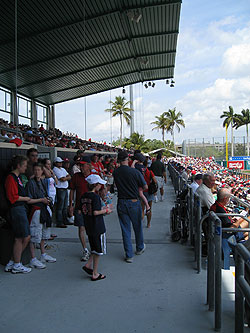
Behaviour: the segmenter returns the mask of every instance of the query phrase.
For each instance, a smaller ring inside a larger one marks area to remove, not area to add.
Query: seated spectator
[[[200,198],[200,201],[203,214],[205,214],[210,208],[215,201],[214,197],[211,190],[214,186],[215,182],[215,177],[213,173],[209,172],[203,175],[203,182],[196,191],[196,194],[198,194]]]
[[[210,211],[212,211],[216,213],[228,213],[226,206],[229,204],[231,195],[230,191],[226,188],[222,188],[218,190],[217,195],[217,199],[214,204],[210,207]],[[222,216],[223,217],[219,217],[222,223],[222,228],[248,228],[248,222],[242,218],[238,217]],[[224,238],[228,238],[233,235],[229,233],[222,233],[222,237]],[[242,237],[242,233],[237,233],[236,236],[236,240],[238,240]],[[248,239],[248,233],[244,233],[244,237]]]
[[[190,186],[192,187],[193,191],[194,194],[198,188],[202,183],[202,178],[203,178],[202,174],[196,174],[194,178],[194,180],[191,184]]]

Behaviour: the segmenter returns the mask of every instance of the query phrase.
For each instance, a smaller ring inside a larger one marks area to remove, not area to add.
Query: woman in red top
[[[152,203],[154,198],[154,194],[149,194],[147,188],[147,190],[143,192],[143,193],[147,200],[150,207],[150,210],[148,214],[147,215],[147,228],[149,228],[151,227],[152,209]],[[152,179],[157,185],[157,181],[155,177],[153,172],[147,168],[147,160],[144,161],[144,167],[145,165],[146,169],[144,173],[144,178],[147,184],[148,187]],[[142,210],[142,218],[144,218],[145,203],[142,201],[141,200]]]
[[[15,156],[12,161],[12,168],[13,170],[8,176],[5,183],[6,193],[8,199],[11,205],[10,211],[11,219],[11,223],[12,229],[14,233],[15,239],[13,249],[13,257],[6,266],[5,269],[6,272],[19,273],[28,273],[32,270],[22,265],[21,261],[21,257],[22,253],[28,244],[30,239],[30,232],[29,223],[26,210],[26,203],[29,203],[31,201],[30,197],[27,197],[23,184],[20,178],[20,174],[24,174],[27,168],[27,158],[24,156]]]

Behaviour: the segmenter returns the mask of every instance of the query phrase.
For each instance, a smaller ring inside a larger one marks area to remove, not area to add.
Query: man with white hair
[[[219,188],[217,195],[217,199],[214,204],[210,207],[210,211],[212,211],[216,213],[228,213],[227,209],[226,208],[230,200],[231,194],[230,190],[226,188],[221,188],[220,190]],[[220,217],[222,224],[222,228],[237,228],[239,227],[244,228],[248,228],[248,222],[244,220],[244,219],[240,217],[236,217],[232,218],[229,216],[222,216],[224,217]],[[228,234],[223,233],[223,237],[227,238],[226,235]],[[227,235],[231,236],[231,233]]]

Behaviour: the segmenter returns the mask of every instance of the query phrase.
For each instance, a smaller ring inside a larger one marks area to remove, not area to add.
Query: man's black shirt
[[[121,199],[138,199],[139,197],[139,193],[138,188],[141,187],[143,188],[146,184],[146,183],[142,175],[137,169],[124,165],[123,165],[114,171],[113,175],[115,183],[117,187],[118,193],[118,198]]]

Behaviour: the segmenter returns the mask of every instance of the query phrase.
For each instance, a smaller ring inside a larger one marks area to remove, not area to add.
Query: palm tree
[[[128,149],[132,148],[137,149],[142,149],[143,146],[145,141],[144,140],[144,135],[141,135],[137,132],[133,132],[130,137],[124,139],[125,142],[123,143],[124,147]]]
[[[250,113],[249,109],[243,109],[241,112],[241,114],[236,114],[236,121],[235,128],[237,129],[242,126],[245,125],[246,125],[246,129],[247,143],[247,154],[249,157],[249,136],[248,125],[250,122]]]
[[[162,134],[162,140],[164,144],[165,147],[165,132],[167,128],[166,112],[164,112],[159,116],[155,116],[155,117],[157,120],[153,122],[150,123],[156,125],[152,130],[158,129],[156,130],[161,130]]]
[[[223,111],[223,114],[219,117],[221,118],[225,118],[224,122],[223,123],[223,127],[226,127],[226,130],[231,124],[231,155],[234,156],[234,150],[233,127],[236,125],[237,121],[237,115],[235,114],[232,106],[229,106],[229,111]]]
[[[172,109],[169,109],[168,112],[164,113],[166,114],[167,124],[167,129],[166,127],[167,132],[170,132],[173,138],[173,142],[175,151],[176,151],[175,142],[174,133],[175,127],[177,130],[179,134],[181,128],[179,127],[181,126],[185,128],[185,124],[183,118],[182,120],[182,116],[183,116],[181,112],[176,112],[176,108]]]
[[[114,103],[113,101],[108,102],[112,105],[111,109],[107,109],[104,111],[112,113],[112,117],[114,117],[119,115],[120,117],[120,146],[122,143],[122,137],[123,121],[123,117],[128,125],[130,124],[131,116],[129,112],[133,111],[133,109],[128,107],[128,104],[130,104],[130,101],[126,101],[125,97],[119,96],[117,96],[116,95]]]

